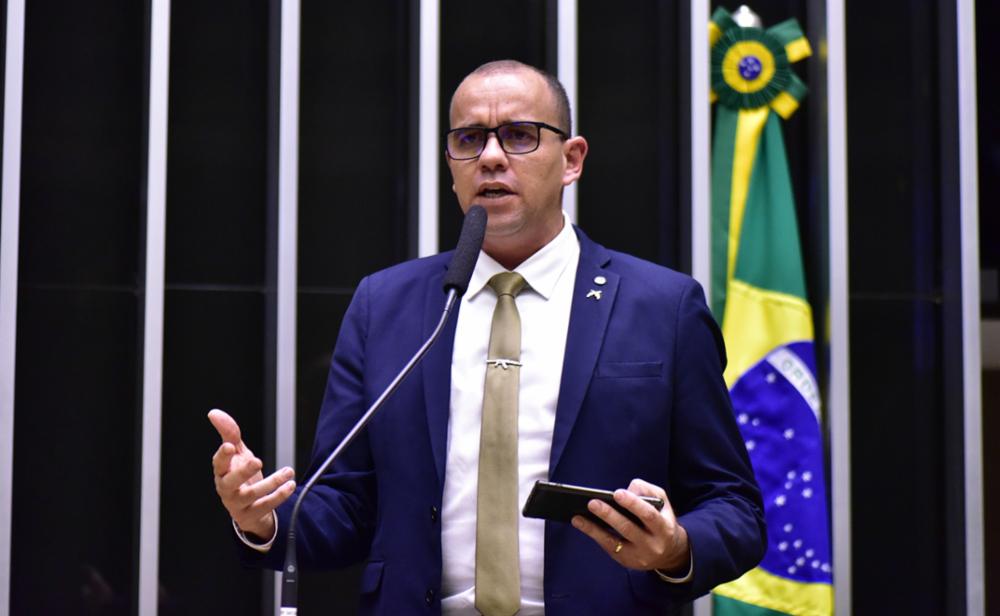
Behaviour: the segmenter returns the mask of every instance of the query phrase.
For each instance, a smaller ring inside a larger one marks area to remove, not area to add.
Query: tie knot
[[[504,272],[495,275],[489,280],[488,285],[494,290],[498,297],[504,295],[509,295],[516,297],[526,285],[524,278],[518,272]]]

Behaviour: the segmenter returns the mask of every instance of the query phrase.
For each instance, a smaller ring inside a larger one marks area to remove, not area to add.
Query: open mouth
[[[488,199],[495,199],[500,198],[514,194],[513,192],[506,188],[502,187],[491,187],[482,189],[476,194],[480,197]]]

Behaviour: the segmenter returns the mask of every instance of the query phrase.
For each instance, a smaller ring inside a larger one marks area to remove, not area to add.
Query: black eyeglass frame
[[[445,148],[447,156],[453,160],[460,161],[477,159],[481,156],[489,140],[489,134],[494,133],[501,148],[506,154],[518,155],[530,153],[536,151],[541,145],[541,134],[540,129],[547,129],[559,135],[561,139],[565,140],[570,138],[569,134],[559,128],[540,121],[513,121],[504,123],[492,128],[472,126],[455,128],[445,132]],[[510,152],[505,146],[499,132],[502,128],[517,125],[531,125],[539,129],[537,141],[533,149],[517,152]],[[448,146],[448,139],[451,134],[460,131],[467,131],[470,130],[482,130],[485,136],[480,149],[474,156],[460,157],[455,157]]]

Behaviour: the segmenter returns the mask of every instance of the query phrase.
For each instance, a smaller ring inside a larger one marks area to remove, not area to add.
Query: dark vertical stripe
[[[940,264],[942,309],[941,320],[942,395],[946,412],[943,416],[943,433],[945,565],[945,604],[947,613],[967,613],[966,588],[965,446],[964,413],[964,353],[962,289],[963,277],[961,253],[962,249],[961,154],[958,123],[958,50],[956,0],[938,0],[937,35],[938,42],[936,62],[940,69],[937,87],[939,125],[938,130],[939,150],[933,153],[940,170],[940,182],[937,187],[941,244]]]
[[[262,574],[239,567],[234,557],[230,519],[214,490],[209,462],[221,440],[204,417],[214,406],[230,413],[239,423],[244,441],[264,461],[265,473],[273,470],[276,461],[267,452],[265,398],[268,200],[268,4],[223,0],[206,3],[195,0],[171,0],[165,314],[164,329],[161,514],[160,552],[160,580],[168,602],[162,609],[183,612],[261,614]]]
[[[91,602],[103,609],[135,609],[137,572],[138,442],[140,385],[142,208],[144,171],[146,3],[121,0],[96,3],[32,2],[25,17],[24,115],[23,120],[16,394],[10,608],[12,613],[72,613]],[[51,532],[55,528],[66,528],[68,503],[74,503],[73,526],[87,532]]]
[[[416,197],[414,193],[417,143],[413,140],[419,129],[414,102],[419,81],[408,67],[417,70],[419,60],[410,54],[420,43],[408,37],[418,25],[417,2],[382,3],[353,0],[346,2],[303,2],[301,17],[301,54],[297,331],[296,339],[297,409],[295,433],[296,469],[300,480],[307,475],[318,416],[332,352],[340,322],[356,286],[363,276],[408,258],[415,251]],[[360,566],[341,571],[304,571],[300,579],[299,602],[303,613],[356,613]]]
[[[279,182],[280,152],[279,147],[281,67],[281,9],[283,0],[267,0],[267,71],[265,165],[265,199],[266,221],[264,294],[265,298],[264,319],[263,394],[262,412],[263,416],[264,452],[268,459],[277,461],[277,356],[278,340],[279,216]],[[273,581],[276,574],[265,570],[261,575],[261,615],[274,614],[276,589]]]
[[[581,2],[579,6],[579,54],[578,103],[581,131],[590,146],[579,194],[578,219],[582,228],[594,239],[610,247],[662,264],[678,268],[679,255],[678,146],[677,58],[686,39],[677,33],[687,27],[679,22],[676,3],[652,3],[635,1],[613,4]],[[667,233],[670,239],[661,243]]]

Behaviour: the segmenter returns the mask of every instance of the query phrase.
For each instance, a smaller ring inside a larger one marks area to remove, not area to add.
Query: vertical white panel
[[[852,613],[851,591],[851,539],[850,440],[848,266],[846,51],[844,12],[845,0],[828,0],[827,5],[827,46],[829,233],[829,278],[830,366],[829,417],[831,452],[832,520],[835,608],[837,614]]]
[[[577,16],[577,0],[558,0],[557,11],[557,53],[558,61],[557,76],[565,89],[570,102],[572,123],[576,135],[582,133],[578,123],[577,94],[578,21]],[[578,219],[577,212],[577,195],[578,185],[574,183],[563,190],[563,208],[572,223],[576,223]]]
[[[157,613],[160,504],[162,385],[166,194],[170,0],[151,0],[147,197],[143,351],[141,466],[138,613],[143,616],[153,616]]]
[[[428,256],[438,252],[438,219],[439,197],[438,184],[439,162],[444,153],[439,146],[439,69],[440,33],[439,4],[437,0],[422,0],[420,6],[419,108],[418,215],[418,256]]]
[[[711,297],[711,230],[710,226],[711,206],[710,181],[710,143],[709,62],[708,24],[710,17],[708,0],[691,0],[691,53],[690,79],[691,83],[691,153],[691,217],[692,275],[704,288],[707,297]]]
[[[299,132],[300,24],[301,7],[300,0],[282,0],[281,5],[279,120],[278,157],[277,324],[276,340],[275,435],[276,468],[295,465],[296,359],[297,303],[297,240],[298,206],[297,199]],[[274,574],[274,603],[275,613],[280,609],[280,574]]]
[[[981,375],[982,365],[980,327],[980,281],[978,212],[977,103],[975,13],[973,0],[956,0],[958,59],[958,93],[960,168],[962,305],[964,433],[966,593],[966,614],[977,615],[985,614],[984,541],[982,455],[982,408]]]
[[[703,287],[707,298],[711,298],[711,236],[710,217],[711,213],[710,174],[710,143],[709,52],[708,27],[710,16],[709,0],[691,0],[690,27],[690,109],[691,149],[690,153],[691,183],[691,250],[692,275]],[[712,616],[711,597],[706,596],[694,602],[694,616]]]
[[[294,465],[296,382],[297,265],[297,222],[298,218],[297,187],[298,172],[300,5],[299,0],[283,0],[281,19],[278,197],[277,304],[276,395],[276,463],[278,467]]]
[[[6,39],[4,82],[4,102],[2,164],[2,218],[0,222],[0,615],[8,614],[10,599],[14,410],[16,323],[18,260],[19,203],[20,194],[24,24],[25,0],[7,0]]]

